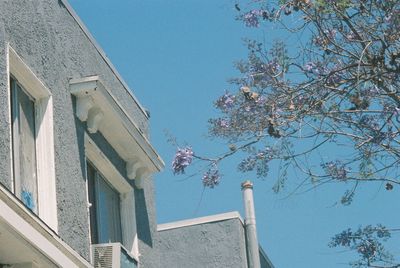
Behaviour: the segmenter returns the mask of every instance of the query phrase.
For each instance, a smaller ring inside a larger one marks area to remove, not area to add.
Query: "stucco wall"
[[[159,247],[160,253],[159,266],[154,267],[210,268],[230,268],[234,267],[241,268],[246,268],[247,266],[244,229],[239,219],[230,219],[217,222],[213,222],[166,230],[159,232]]]
[[[74,115],[74,100],[69,91],[69,79],[99,74],[106,87],[110,88],[114,96],[142,130],[147,133],[147,118],[127,90],[121,83],[91,42],[65,7],[60,0],[1,0],[0,5],[0,143],[0,182],[10,189],[11,185],[10,120],[10,110],[8,100],[8,76],[6,66],[5,46],[8,42],[51,92],[53,97],[55,160],[59,232],[60,237],[85,258],[89,259],[89,232],[86,202],[84,139],[85,126]],[[105,141],[101,134],[95,134],[93,138],[106,155],[111,159],[123,176],[126,176],[123,162],[112,148]]]
[[[145,180],[143,189],[135,189],[135,204],[136,216],[137,230],[139,242],[139,248],[140,256],[139,260],[141,268],[154,268],[165,267],[162,262],[159,261],[158,238],[157,228],[155,196],[155,187],[153,179]],[[171,266],[175,268],[179,266]]]

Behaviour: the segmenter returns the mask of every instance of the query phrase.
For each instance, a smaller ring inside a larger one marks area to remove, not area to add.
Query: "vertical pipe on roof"
[[[249,268],[260,268],[259,246],[257,237],[255,213],[253,195],[253,183],[247,180],[241,184],[242,191],[243,195],[244,206],[245,212],[245,226],[246,240],[246,244],[248,259],[248,264]]]

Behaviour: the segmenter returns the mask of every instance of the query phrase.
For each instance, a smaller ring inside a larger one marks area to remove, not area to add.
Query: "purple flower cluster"
[[[257,158],[253,156],[249,156],[241,161],[238,166],[239,171],[244,172],[253,171],[257,163]]]
[[[255,100],[255,103],[259,106],[264,107],[267,102],[267,98],[265,96],[261,95]]]
[[[272,75],[278,73],[281,68],[281,66],[276,59],[263,63],[261,63],[252,65],[250,68],[250,72],[252,76],[259,76],[262,74],[268,74]]]
[[[217,118],[217,123],[219,127],[224,128],[228,128],[229,126],[229,121],[225,119],[219,118],[218,120]]]
[[[204,174],[202,180],[204,188],[205,187],[213,188],[218,185],[220,180],[220,176],[219,171],[216,165],[212,165],[214,166],[211,168],[205,173]]]
[[[182,149],[178,148],[173,161],[172,164],[173,173],[176,174],[183,174],[186,167],[190,165],[193,159],[194,154],[191,147],[186,147]]]
[[[340,70],[341,66],[337,65],[334,66],[330,68],[323,66],[321,62],[307,62],[303,67],[303,69],[306,73],[320,77],[321,76],[327,76],[326,82],[331,85],[336,84],[343,80],[344,73]]]
[[[305,70],[310,73],[313,73],[313,70],[317,67],[315,63],[313,62],[309,62],[307,63],[303,66],[304,70]]]
[[[259,16],[260,18],[263,14],[263,12],[264,11],[255,9],[250,11],[245,14],[244,13],[243,19],[247,27],[259,27]]]
[[[266,69],[273,73],[276,73],[281,67],[277,60],[271,60],[273,61],[269,61],[266,66]]]
[[[375,255],[377,250],[374,240],[369,239],[362,242],[357,248],[357,250],[364,258],[369,259]]]
[[[388,24],[389,27],[392,27],[397,26],[400,21],[399,17],[400,13],[400,10],[398,9],[394,9],[384,17],[384,22]]]
[[[308,73],[320,76],[320,75],[324,75],[326,72],[326,68],[320,65],[322,64],[318,62],[317,63],[313,62],[307,62],[303,67],[304,70]]]
[[[242,172],[246,172],[255,171],[257,176],[260,177],[267,177],[269,170],[269,162],[274,158],[274,154],[278,153],[273,149],[267,146],[264,150],[260,150],[255,152],[241,161],[238,166],[238,170]]]
[[[340,246],[355,250],[359,253],[363,260],[374,261],[376,256],[384,256],[390,258],[390,254],[388,255],[381,241],[387,241],[391,236],[390,231],[385,227],[379,224],[376,227],[369,225],[363,228],[359,227],[358,230],[353,231],[350,229],[345,230],[338,234],[334,236],[329,244],[330,247],[336,247]]]
[[[324,163],[321,165],[325,172],[334,179],[341,180],[343,181],[347,179],[347,170],[345,169],[345,165],[341,163],[341,162],[337,160],[338,161],[332,161],[325,163]]]
[[[215,103],[216,107],[222,110],[226,110],[232,108],[234,104],[235,100],[235,96],[230,94],[227,92],[218,99]]]

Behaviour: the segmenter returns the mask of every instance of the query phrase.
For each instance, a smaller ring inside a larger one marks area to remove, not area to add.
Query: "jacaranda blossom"
[[[227,92],[218,99],[215,103],[216,107],[222,110],[225,110],[233,107],[235,99],[235,96],[230,94]]]
[[[255,9],[256,10],[252,10],[244,15],[243,19],[247,27],[259,27],[259,16],[260,18],[263,14],[263,12],[264,11]]]
[[[182,149],[180,148],[179,147],[176,153],[173,161],[172,164],[173,173],[176,174],[183,174],[186,167],[190,165],[193,159],[194,154],[191,147],[186,147]]]
[[[211,168],[205,173],[204,174],[202,180],[204,188],[205,187],[213,188],[219,184],[220,176],[218,169],[214,164],[212,168]]]
[[[347,179],[347,170],[345,169],[345,165],[343,164],[339,161],[331,161],[321,165],[322,167],[328,175],[330,175],[333,179],[342,180],[342,181]]]

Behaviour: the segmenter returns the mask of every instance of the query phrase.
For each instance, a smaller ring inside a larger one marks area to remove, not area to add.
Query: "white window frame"
[[[38,203],[39,216],[51,229],[57,233],[58,229],[56,190],[55,180],[54,147],[53,112],[53,104],[51,92],[46,87],[37,77],[10,45],[7,45],[7,69],[8,77],[13,76],[35,100],[35,116],[36,134],[35,142],[36,148]],[[11,117],[11,95],[10,84],[8,81],[8,93],[10,132],[11,137],[12,122]],[[12,151],[11,152],[11,167],[14,162]],[[10,139],[10,148],[12,148],[13,139]],[[14,185],[14,173],[12,181]]]
[[[111,162],[99,148],[91,138],[85,132],[85,151],[86,157],[101,174],[105,180],[110,183],[115,190],[120,194],[120,207],[121,225],[122,239],[121,243],[128,253],[130,255],[137,261],[139,257],[138,243],[135,208],[134,189],[119,172]],[[88,204],[87,209],[89,215],[90,206],[88,193],[89,189],[88,180],[87,183],[87,200]],[[88,217],[90,227],[90,217]]]

